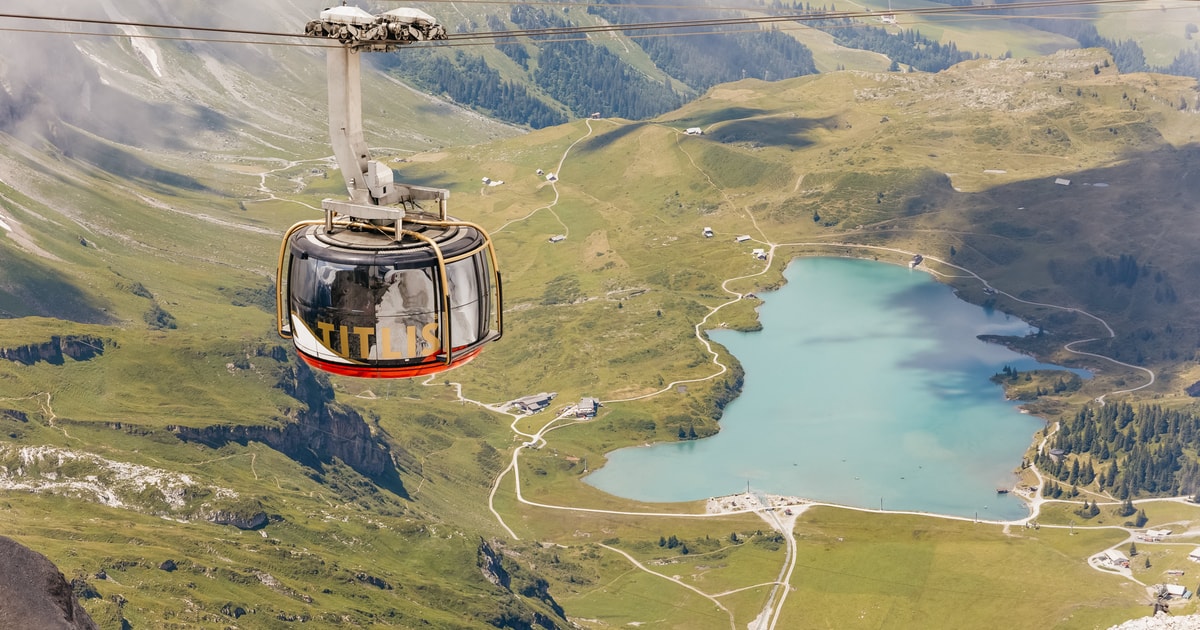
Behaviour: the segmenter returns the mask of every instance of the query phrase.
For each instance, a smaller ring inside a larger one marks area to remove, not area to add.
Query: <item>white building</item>
[[[527,396],[514,400],[511,404],[523,412],[531,414],[539,412],[548,407],[552,399],[558,395],[554,392],[543,392],[538,394]]]
[[[1171,534],[1171,530],[1166,529],[1160,530],[1152,529],[1148,529],[1138,537],[1142,540],[1150,542],[1160,542],[1166,538],[1167,536]]]
[[[752,239],[749,235],[740,235],[736,237],[735,238],[735,242],[740,243],[746,242]]]
[[[1164,589],[1168,595],[1172,597],[1185,598],[1191,595],[1183,585],[1175,584],[1164,584]]]
[[[703,135],[703,130],[699,127],[691,127],[686,130],[687,135]]]
[[[703,236],[706,238],[710,238],[714,236],[714,233],[711,227],[703,227]]]
[[[1110,549],[1103,553],[1103,555],[1112,565],[1125,567],[1129,567],[1129,558],[1122,552],[1116,549]]]
[[[576,408],[576,416],[581,418],[588,417],[593,417],[596,415],[598,407],[601,406],[599,401],[592,397],[583,397]]]

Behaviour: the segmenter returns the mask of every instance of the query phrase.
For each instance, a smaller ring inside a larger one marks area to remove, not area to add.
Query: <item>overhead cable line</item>
[[[640,8],[707,11],[749,11],[762,10],[762,7],[745,5],[741,6],[714,6],[691,4],[652,4],[630,3],[584,2],[559,2],[551,0],[453,0],[421,0],[422,3],[446,4],[505,5],[513,5],[552,6],[558,8],[577,8],[586,9],[594,7],[601,8]],[[388,2],[402,3],[406,0],[384,0]]]
[[[298,34],[215,27],[207,27],[126,21],[71,17],[39,16],[24,14],[18,14],[0,13],[0,19],[20,19],[58,22],[146,28],[163,29],[245,35],[277,37],[306,37]]]
[[[555,39],[551,41],[577,41],[591,34],[620,33],[635,37],[631,32],[725,27],[851,19],[871,19],[881,15],[881,11],[859,10],[795,14],[647,22],[627,24],[612,24],[450,34],[446,40],[435,42],[416,42],[405,47],[414,48],[479,45],[490,45],[502,39],[584,35],[577,39]],[[101,19],[72,18],[8,13],[0,13],[0,19],[36,20],[54,22],[151,29],[164,29],[298,40],[291,43],[254,40],[208,38],[130,33],[110,33],[0,27],[0,31],[6,31],[128,37],[200,42],[326,47],[339,45],[325,38],[292,33]],[[1146,4],[1144,0],[1033,0],[1003,5],[925,7],[890,11],[889,15],[904,16],[948,15],[967,14],[972,19],[1008,19],[1022,17],[1010,13],[1027,9],[1037,9],[1138,4]],[[621,5],[588,3],[577,6],[631,7],[637,8],[672,5]],[[678,36],[683,33],[659,33],[635,36],[636,38]],[[696,35],[728,33],[728,30],[713,30],[708,32],[691,32]],[[1161,7],[1128,10],[1163,11]],[[482,0],[472,0],[481,4],[507,4],[486,2]],[[985,13],[1001,9],[1005,14]],[[753,11],[752,7],[731,10]],[[1183,0],[1195,4],[1200,0]]]
[[[238,39],[228,39],[181,36],[159,35],[142,33],[83,31],[5,27],[0,27],[0,32],[9,32],[42,34],[115,37],[175,41],[209,43],[224,43],[313,48],[341,47],[336,41],[323,42],[309,41],[300,41],[296,42]],[[185,27],[178,30],[190,30]],[[302,36],[288,35],[292,37],[304,37]]]

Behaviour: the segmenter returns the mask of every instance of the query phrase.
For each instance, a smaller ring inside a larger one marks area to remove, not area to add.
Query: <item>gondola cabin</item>
[[[391,168],[370,158],[362,127],[360,52],[392,50],[415,41],[446,39],[445,30],[431,16],[417,10],[399,9],[375,16],[354,7],[328,8],[306,26],[307,36],[340,43],[326,46],[330,140],[349,195],[347,200],[323,200],[324,219],[298,222],[286,232],[280,249],[276,277],[277,328],[280,336],[292,340],[300,357],[313,367],[339,375],[373,378],[407,378],[440,372],[466,363],[502,334],[500,277],[492,242],[481,226],[448,217],[446,211],[449,190],[394,183]],[[422,201],[436,203],[437,212],[421,209]]]
[[[277,276],[277,316],[280,335],[292,340],[300,357],[313,367],[339,375],[373,378],[407,378],[434,373],[462,365],[478,354],[484,345],[501,336],[500,279],[490,238],[480,226],[436,215],[410,214],[394,222],[339,216],[328,210],[327,220],[299,222],[288,231],[281,247]]]

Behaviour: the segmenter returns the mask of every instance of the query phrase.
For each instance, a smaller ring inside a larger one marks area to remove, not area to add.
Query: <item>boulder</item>
[[[28,548],[7,537],[0,536],[0,603],[0,628],[37,628],[41,630],[75,630],[80,629],[97,630],[97,626],[79,604],[72,587],[53,563],[43,555]]]

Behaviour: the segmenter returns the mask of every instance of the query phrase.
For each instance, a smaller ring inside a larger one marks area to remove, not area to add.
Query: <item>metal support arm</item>
[[[445,219],[449,190],[395,183],[391,169],[384,163],[372,160],[364,137],[362,119],[361,74],[360,55],[349,46],[330,47],[327,53],[328,90],[329,98],[329,129],[331,144],[349,194],[349,201],[327,199],[322,204],[328,215],[339,214],[367,220],[398,220],[404,216],[404,209],[394,204],[429,200],[438,202],[438,214]]]

